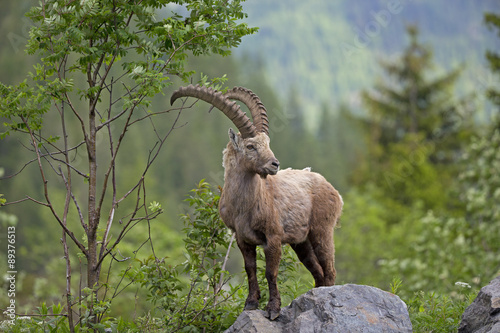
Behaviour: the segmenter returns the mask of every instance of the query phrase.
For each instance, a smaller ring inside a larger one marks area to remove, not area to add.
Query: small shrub
[[[443,333],[456,332],[460,323],[462,315],[466,308],[472,303],[478,292],[465,283],[457,282],[453,291],[449,294],[439,294],[435,292],[427,292],[421,291],[417,292],[409,299],[405,300],[407,305],[414,332],[424,332]],[[397,283],[396,292],[401,286],[401,279]]]

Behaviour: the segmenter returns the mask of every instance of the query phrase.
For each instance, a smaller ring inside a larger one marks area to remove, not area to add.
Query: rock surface
[[[265,312],[261,310],[244,311],[225,333],[234,333],[238,332],[249,333],[285,332],[289,333],[338,332],[363,332],[367,333],[394,332],[412,332],[412,326],[409,317],[406,304],[397,296],[374,287],[359,285],[347,284],[335,286],[315,288],[295,299],[289,306],[282,308],[280,317],[276,321],[271,321],[264,316]]]
[[[481,289],[478,295],[471,305],[467,308],[462,316],[462,320],[458,330],[459,333],[500,333],[500,275],[487,285]]]

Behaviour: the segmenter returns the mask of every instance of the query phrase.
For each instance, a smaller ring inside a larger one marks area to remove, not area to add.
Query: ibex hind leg
[[[322,268],[324,277],[324,281],[323,286],[331,286],[335,284],[336,272],[334,265],[334,255],[335,253],[333,235],[333,229],[331,230],[324,230],[321,232],[311,232],[309,239],[313,248],[319,263]]]
[[[291,244],[291,248],[292,247],[296,253],[299,259],[304,265],[311,273],[315,281],[315,287],[324,286],[324,275],[322,266],[320,264],[312,246],[309,240],[306,240],[305,242],[297,244]]]

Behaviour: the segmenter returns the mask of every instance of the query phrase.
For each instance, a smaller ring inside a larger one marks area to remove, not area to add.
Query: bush
[[[471,287],[467,285],[466,286],[458,285],[459,290],[449,294],[438,294],[434,292],[425,292],[421,291],[416,293],[412,298],[407,301],[408,308],[414,332],[433,332],[437,333],[441,332],[445,333],[452,332],[456,332],[461,321],[462,315],[465,310],[472,302],[477,295],[477,291],[466,289]]]
[[[186,201],[194,210],[192,214],[185,214],[181,215],[184,225],[185,262],[172,267],[165,258],[161,259],[154,256],[138,261],[140,266],[125,273],[132,282],[148,289],[148,299],[154,307],[147,316],[140,318],[139,329],[193,332],[203,331],[218,332],[229,327],[236,318],[242,305],[242,293],[240,286],[229,284],[230,277],[226,270],[227,259],[232,248],[234,239],[219,217],[218,210],[218,203],[220,196],[213,192],[210,185],[202,180]]]
[[[222,332],[232,324],[243,309],[248,292],[247,286],[231,276],[227,271],[226,266],[231,250],[234,250],[234,237],[221,220],[218,213],[219,196],[206,181],[202,180],[186,200],[192,208],[192,213],[180,215],[184,225],[185,262],[170,266],[168,258],[158,258],[155,254],[143,259],[135,259],[137,264],[122,271],[121,276],[129,281],[130,286],[147,289],[149,312],[133,322],[107,316],[112,303],[93,302],[96,313],[101,308],[103,319],[100,323],[89,325],[102,333],[106,329],[116,332]],[[295,256],[294,251],[288,246],[284,246],[278,279],[282,293],[283,305],[287,305],[299,295],[312,288],[312,278]],[[44,303],[38,311],[40,315],[17,320],[14,326],[3,324],[13,332],[69,332],[66,316],[62,312],[62,307],[58,305],[47,307]],[[265,262],[262,249],[258,249],[258,277],[262,292],[261,304],[263,308],[268,300],[267,282],[265,278]],[[76,331],[83,332],[90,329],[77,324]],[[310,282],[305,282],[301,277],[308,274]]]
[[[465,216],[440,216],[430,211],[423,217],[415,220],[405,232],[412,237],[403,253],[382,262],[382,274],[393,276],[397,275],[402,276],[406,283],[405,288],[410,294],[419,290],[440,293],[452,293],[455,281],[465,281],[477,289],[486,284],[498,274],[500,266],[500,235],[498,231],[500,224],[500,210],[497,203],[500,198],[500,155],[497,148],[500,144],[500,131],[494,129],[487,136],[475,139],[467,151],[463,162],[466,166],[466,170],[460,174],[461,198],[466,207]]]

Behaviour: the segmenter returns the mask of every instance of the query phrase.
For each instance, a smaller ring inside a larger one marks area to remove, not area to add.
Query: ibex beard
[[[334,285],[336,276],[334,265],[334,230],[340,218],[343,202],[339,193],[323,176],[308,169],[299,170],[289,169],[279,171],[280,164],[270,148],[267,112],[259,98],[248,89],[237,87],[223,94],[209,88],[192,85],[178,89],[172,96],[171,103],[181,96],[192,96],[203,100],[215,106],[233,121],[240,133],[229,130],[229,142],[223,153],[224,185],[219,205],[220,215],[223,221],[235,234],[237,243],[244,259],[245,268],[248,278],[249,294],[245,303],[245,310],[253,310],[258,308],[260,296],[256,270],[256,246],[263,246],[266,263],[266,277],[269,289],[269,300],[266,308],[268,319],[275,320],[280,314],[281,302],[277,281],[282,244],[290,244],[300,260],[311,273],[315,281],[315,287]],[[253,123],[234,101],[230,99],[240,100],[248,107],[252,115]]]

